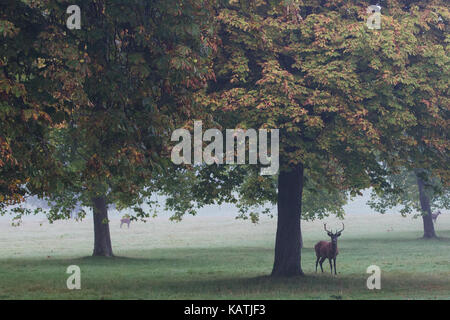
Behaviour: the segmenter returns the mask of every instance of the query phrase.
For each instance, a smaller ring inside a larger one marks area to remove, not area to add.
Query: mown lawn
[[[396,216],[351,215],[345,219],[346,229],[339,241],[340,254],[337,261],[338,276],[330,275],[328,262],[324,263],[325,273],[315,273],[313,245],[318,241],[326,239],[321,222],[303,223],[305,247],[302,252],[302,265],[306,276],[286,279],[274,279],[269,276],[273,261],[274,230],[275,220],[264,220],[257,226],[228,217],[193,217],[176,225],[159,218],[150,222],[131,225],[130,229],[120,229],[114,219],[111,228],[116,258],[98,258],[90,257],[92,242],[92,227],[89,220],[81,223],[65,222],[40,226],[38,222],[25,222],[23,226],[14,228],[2,220],[0,227],[0,299],[450,299],[450,217],[443,216],[437,227],[440,240],[421,240],[420,221]],[[370,265],[378,265],[382,270],[381,290],[367,290],[366,285],[367,276],[366,268]],[[66,270],[69,265],[78,265],[81,269],[81,290],[68,290],[66,286],[67,277]],[[340,222],[330,219],[329,224],[338,228]]]

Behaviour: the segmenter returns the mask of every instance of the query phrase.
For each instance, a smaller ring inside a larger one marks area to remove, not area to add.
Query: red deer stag
[[[442,213],[439,211],[435,212],[437,213],[432,213],[432,219],[435,224],[436,222],[437,217]]]
[[[316,273],[319,262],[323,273],[323,269],[322,265],[324,261],[328,258],[330,264],[331,272],[333,274],[333,269],[332,260],[334,264],[334,271],[336,275],[336,257],[339,253],[337,245],[337,239],[341,234],[344,229],[344,224],[342,223],[343,228],[335,233],[333,233],[326,228],[326,224],[324,224],[324,229],[327,233],[330,238],[331,236],[331,242],[323,241],[318,242],[315,246],[316,258],[317,256],[316,265]]]

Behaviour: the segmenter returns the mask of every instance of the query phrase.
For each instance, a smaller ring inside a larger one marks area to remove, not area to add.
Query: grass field
[[[265,219],[256,225],[225,216],[211,217],[187,217],[182,223],[173,223],[162,217],[153,219],[146,223],[132,223],[129,229],[120,229],[118,219],[112,219],[111,229],[115,258],[91,258],[93,242],[91,219],[80,223],[68,221],[39,225],[39,221],[25,220],[21,227],[12,227],[9,221],[0,220],[0,299],[450,299],[450,214],[445,214],[438,217],[437,230],[440,240],[423,240],[421,219],[403,218],[397,215],[353,215],[345,217],[345,230],[338,243],[340,251],[337,261],[338,276],[330,276],[328,263],[324,263],[325,273],[314,273],[315,257],[313,247],[317,241],[327,239],[323,229],[323,221],[303,222],[304,246],[302,253],[302,267],[307,276],[288,279],[274,279],[269,276],[273,262],[276,219]],[[368,290],[365,285],[368,275],[365,270],[370,264],[381,267],[381,290]],[[81,268],[81,290],[68,290],[66,268],[74,264]],[[340,221],[331,218],[326,221],[332,228],[340,227]]]

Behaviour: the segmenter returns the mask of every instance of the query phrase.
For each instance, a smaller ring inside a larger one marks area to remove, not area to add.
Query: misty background
[[[370,189],[363,190],[363,195],[350,199],[344,208],[346,214],[379,214],[367,205],[367,201],[370,200]],[[239,213],[237,207],[231,204],[224,204],[220,205],[212,205],[206,206],[198,210],[197,216],[225,216],[236,217]],[[169,218],[173,212],[164,210],[165,202],[165,196],[155,196],[151,198],[158,201],[160,207],[156,209],[157,217],[165,217]],[[37,207],[48,208],[45,201],[40,200],[35,197],[29,197],[22,207],[33,209]],[[118,218],[128,213],[132,214],[132,210],[123,210],[119,212],[114,207],[110,207],[108,211],[110,219]],[[40,220],[45,219],[45,215],[41,213],[36,215],[27,216],[23,218],[24,221],[34,219]],[[13,216],[11,215],[0,216],[0,220],[11,220]],[[387,214],[400,214],[395,208],[387,211]],[[153,214],[155,209],[144,206],[143,205],[144,210],[149,211]],[[91,208],[84,208],[87,213],[88,213],[87,218],[92,214]],[[273,206],[271,211],[274,216],[276,216],[276,206]]]

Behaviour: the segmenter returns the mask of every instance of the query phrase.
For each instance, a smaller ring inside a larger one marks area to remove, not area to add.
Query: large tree
[[[37,8],[33,13],[44,17],[45,27],[30,44],[41,51],[41,66],[50,82],[66,83],[58,94],[64,98],[65,114],[60,125],[52,128],[47,134],[47,141],[54,151],[50,156],[55,163],[56,176],[49,179],[49,169],[40,173],[48,187],[43,197],[49,200],[52,208],[49,213],[51,219],[67,218],[71,209],[80,204],[92,207],[94,214],[94,255],[113,256],[109,228],[107,207],[111,204],[116,204],[120,207],[139,206],[152,189],[151,178],[155,171],[163,170],[169,158],[164,157],[171,132],[188,118],[195,108],[192,99],[192,93],[202,87],[212,75],[209,65],[209,56],[214,46],[210,38],[213,32],[208,23],[211,12],[210,2],[201,0],[179,1],[79,1],[78,5],[81,9],[81,29],[68,30],[66,26],[68,1],[36,1],[32,4]],[[25,27],[34,27],[32,23]],[[73,79],[67,84],[66,79]]]
[[[450,182],[449,158],[448,153],[450,148],[449,135],[450,100],[449,99],[450,59],[448,42],[450,13],[448,7],[441,1],[423,1],[407,2],[399,1],[391,10],[394,15],[402,15],[401,23],[408,29],[412,39],[408,40],[407,60],[400,73],[394,76],[393,81],[397,102],[396,106],[409,109],[409,117],[413,122],[404,132],[405,139],[400,143],[392,144],[392,154],[400,159],[392,166],[388,166],[391,173],[386,178],[389,183],[384,186],[377,185],[375,190],[380,197],[379,201],[373,201],[375,207],[382,210],[394,204],[409,205],[409,210],[416,209],[421,212],[424,226],[424,238],[432,238],[436,237],[432,220],[431,211],[434,206],[446,207],[445,201],[441,201],[448,193]],[[407,212],[405,206],[401,212]],[[411,14],[403,16],[404,12]],[[397,50],[404,49],[400,46]],[[416,204],[420,204],[420,209]]]
[[[224,128],[267,128],[280,129],[280,157],[281,167],[277,183],[278,218],[273,276],[301,275],[300,254],[302,193],[306,174],[317,187],[357,192],[371,185],[384,187],[387,168],[397,167],[412,158],[405,152],[418,144],[410,133],[424,117],[426,103],[416,104],[417,112],[413,112],[411,105],[403,96],[410,84],[422,81],[420,72],[407,72],[422,67],[414,64],[414,58],[419,52],[428,64],[439,65],[436,56],[442,54],[442,39],[430,36],[426,48],[416,48],[423,33],[431,34],[440,28],[439,12],[444,11],[441,20],[449,21],[443,1],[421,2],[421,9],[402,1],[392,2],[383,11],[382,29],[370,30],[366,25],[367,5],[356,1],[308,1],[275,2],[271,1],[222,1],[218,9],[219,36],[221,43],[214,64],[217,81],[210,83],[207,90],[199,100],[214,111],[214,118]],[[209,190],[213,196],[221,197],[216,187]],[[440,49],[431,57],[430,46]],[[212,186],[217,185],[217,178],[208,178]],[[432,134],[426,133],[422,138],[430,138]],[[239,182],[238,176],[233,176],[234,181]]]
[[[390,209],[395,209],[399,207],[400,213],[404,216],[411,214],[420,214],[423,220],[424,238],[434,238],[436,235],[431,217],[432,212],[439,209],[450,209],[450,191],[448,186],[443,185],[442,180],[438,177],[430,177],[429,172],[421,170],[408,170],[404,168],[397,173],[389,175],[386,180],[388,183],[387,187],[380,189],[374,189],[371,195],[371,199],[368,203],[372,208],[381,213],[385,213]]]

